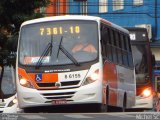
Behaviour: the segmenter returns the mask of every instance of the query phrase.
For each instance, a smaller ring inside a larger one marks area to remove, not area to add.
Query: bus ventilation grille
[[[73,81],[61,82],[61,87],[69,86],[78,85],[80,81],[81,80],[77,81]],[[55,87],[55,82],[51,83],[38,83],[36,84],[40,87]]]
[[[61,92],[59,93],[40,93],[47,99],[68,99],[73,97],[75,93],[76,92]]]

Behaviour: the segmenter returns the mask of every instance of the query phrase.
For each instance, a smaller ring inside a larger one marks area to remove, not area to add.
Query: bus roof
[[[88,20],[101,21],[105,23],[107,23],[107,25],[108,25],[115,28],[116,29],[117,29],[126,33],[129,33],[128,30],[127,30],[122,27],[111,22],[99,17],[95,16],[91,16],[77,15],[66,15],[64,16],[57,16],[45,17],[36,19],[30,20],[23,22],[21,26],[22,26],[35,23],[46,22],[51,21],[66,20]]]

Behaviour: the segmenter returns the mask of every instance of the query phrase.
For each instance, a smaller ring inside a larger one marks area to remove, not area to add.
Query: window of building
[[[99,0],[99,13],[103,13],[108,12],[108,0]]]
[[[87,15],[87,8],[88,10],[87,6],[87,2],[82,2],[81,5],[81,13],[85,15],[86,13]]]
[[[143,0],[133,0],[133,5],[143,5]]]
[[[119,10],[125,9],[124,8],[124,0],[113,0],[113,9],[114,11]]]

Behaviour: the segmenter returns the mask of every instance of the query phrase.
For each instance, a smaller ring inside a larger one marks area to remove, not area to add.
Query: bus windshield
[[[5,66],[4,69],[4,73],[2,78],[2,82],[1,86],[3,94],[4,94],[4,98],[7,98],[13,96],[15,94],[16,94],[15,78],[15,72],[13,68],[14,67]],[[1,74],[1,70],[2,70],[0,67],[0,72]]]
[[[69,20],[65,21],[52,21],[44,22],[33,24],[23,26],[21,30],[19,48],[20,46],[19,53],[19,62],[24,65],[31,65],[35,66],[40,64],[45,65],[55,65],[74,64],[79,63],[92,61],[96,59],[98,56],[98,26],[97,22],[94,21],[78,20],[75,21]]]
[[[143,44],[134,44],[133,46],[132,44],[132,49],[133,53],[134,63],[136,76],[136,80],[137,84],[144,84],[148,82],[149,81],[145,78],[148,76],[149,76],[148,62],[147,55],[147,45]]]

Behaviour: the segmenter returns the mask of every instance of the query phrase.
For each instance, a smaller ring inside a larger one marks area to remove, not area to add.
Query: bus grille
[[[80,81],[68,81],[66,82],[61,82],[61,87],[71,86],[76,85],[78,85]],[[51,83],[38,83],[36,84],[40,87],[55,87],[55,82]]]
[[[44,96],[43,97],[47,99],[51,100],[55,99],[53,100],[58,99],[66,99],[68,101],[73,101],[69,98],[72,98],[74,96],[75,92],[61,92],[59,93],[42,93],[40,94]]]

